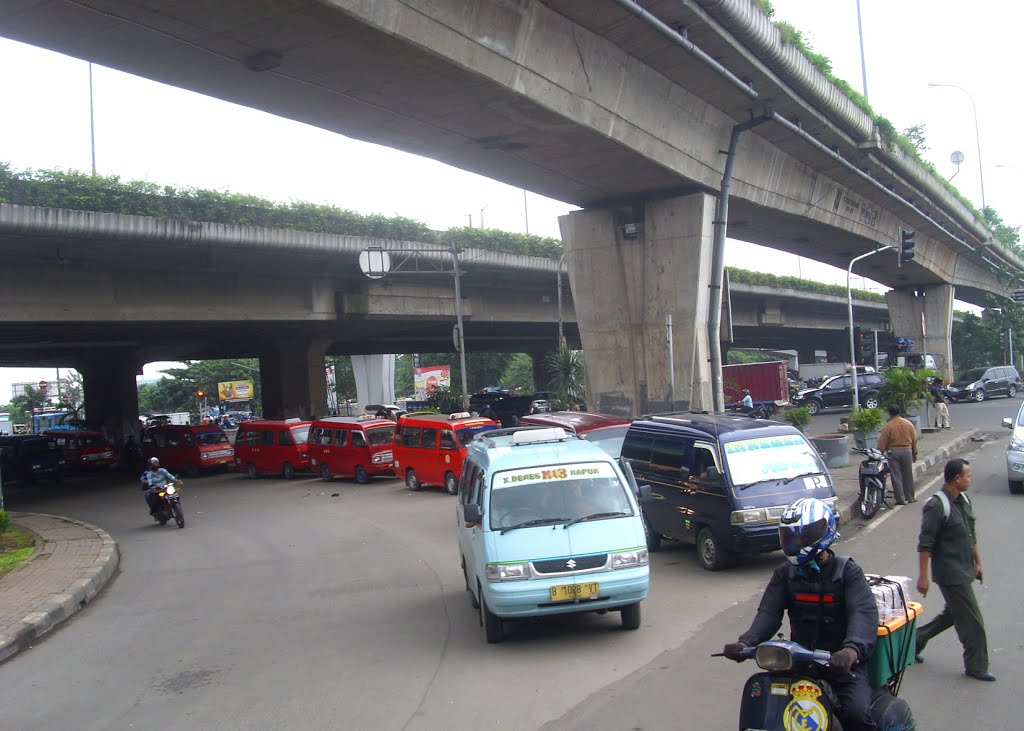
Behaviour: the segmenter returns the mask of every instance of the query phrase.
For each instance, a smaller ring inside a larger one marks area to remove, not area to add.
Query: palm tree
[[[584,366],[583,355],[581,351],[574,351],[567,346],[563,346],[548,354],[545,359],[545,363],[548,373],[548,387],[554,400],[559,402],[568,408],[584,402]]]

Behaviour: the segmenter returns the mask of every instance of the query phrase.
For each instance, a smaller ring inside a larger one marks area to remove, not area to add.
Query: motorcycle
[[[887,457],[879,450],[875,448],[854,448],[854,451],[865,455],[866,459],[861,462],[858,473],[859,481],[859,488],[858,511],[863,518],[868,519],[874,516],[883,504],[889,508],[893,508],[886,498],[893,494],[887,491],[887,479],[891,472]]]
[[[832,654],[822,650],[810,650],[795,642],[783,639],[766,641],[755,647],[744,648],[741,652],[742,659],[753,659],[764,672],[754,674],[746,681],[741,698],[739,724],[740,731],[794,731],[798,729],[819,729],[823,731],[842,731],[842,725],[836,716],[837,698],[825,672]],[[881,731],[913,731],[916,727],[908,704],[897,696],[902,674],[901,670],[890,682],[874,691],[870,711]],[[714,653],[712,657],[725,657],[724,653]]]
[[[157,493],[156,507],[153,512],[154,519],[162,526],[173,518],[179,528],[184,528],[185,521],[180,501],[180,492],[183,484],[179,481],[165,485]]]
[[[759,402],[754,404],[752,408],[748,410],[743,407],[742,403],[730,404],[726,406],[726,412],[748,416],[753,419],[763,419],[770,420],[775,412],[775,408],[774,404],[765,402],[763,403]]]

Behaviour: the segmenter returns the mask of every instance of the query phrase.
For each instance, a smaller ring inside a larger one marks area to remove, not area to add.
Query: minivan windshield
[[[959,380],[967,382],[973,382],[979,380],[984,376],[986,369],[984,368],[975,368],[963,374]]]
[[[500,471],[493,476],[489,507],[490,529],[506,531],[518,527],[541,525],[561,525],[571,529],[571,525],[590,520],[599,520],[634,515],[623,483],[611,464],[603,462],[588,462]]]
[[[763,482],[774,482],[805,475],[817,475],[825,472],[824,466],[811,446],[802,436],[794,434],[785,434],[775,436],[754,438],[727,442],[723,445],[727,466],[734,486],[740,489]]]
[[[378,427],[376,428],[366,429],[365,433],[367,440],[369,446],[383,446],[393,444],[395,427]]]
[[[220,430],[197,431],[194,435],[196,443],[201,446],[206,446],[224,443],[229,443],[226,434]]]

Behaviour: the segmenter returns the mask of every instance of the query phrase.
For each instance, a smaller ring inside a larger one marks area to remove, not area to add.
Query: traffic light
[[[874,365],[874,358],[875,354],[874,345],[874,332],[869,330],[859,330],[857,341],[857,363],[863,365]]]
[[[1007,344],[1007,333],[1004,331],[999,333],[999,341],[1001,348],[1005,348]]]
[[[914,259],[915,235],[915,231],[900,229],[899,264],[906,263]]]
[[[201,399],[205,397],[205,391],[202,389],[197,389],[196,392],[196,397]]]

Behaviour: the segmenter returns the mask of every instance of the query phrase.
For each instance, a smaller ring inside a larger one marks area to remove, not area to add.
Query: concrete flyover
[[[561,222],[584,348],[593,355],[587,386],[596,407],[633,413],[664,407],[670,379],[662,327],[667,313],[693,329],[674,340],[675,379],[694,408],[709,405],[708,290],[716,286],[712,248],[716,200],[732,135],[749,126],[736,140],[727,233],[844,268],[852,257],[897,240],[900,228],[917,231],[917,260],[898,270],[889,256],[870,258],[861,272],[896,289],[888,304],[902,331],[948,362],[952,296],[982,304],[986,293],[1006,294],[1008,283],[998,270],[1020,271],[1024,265],[927,171],[898,148],[891,149],[872,121],[791,47],[751,0],[652,0],[641,7],[630,0],[575,0],[259,0],[73,0],[20,0],[4,11],[0,34],[364,139],[427,156],[584,207]]]

